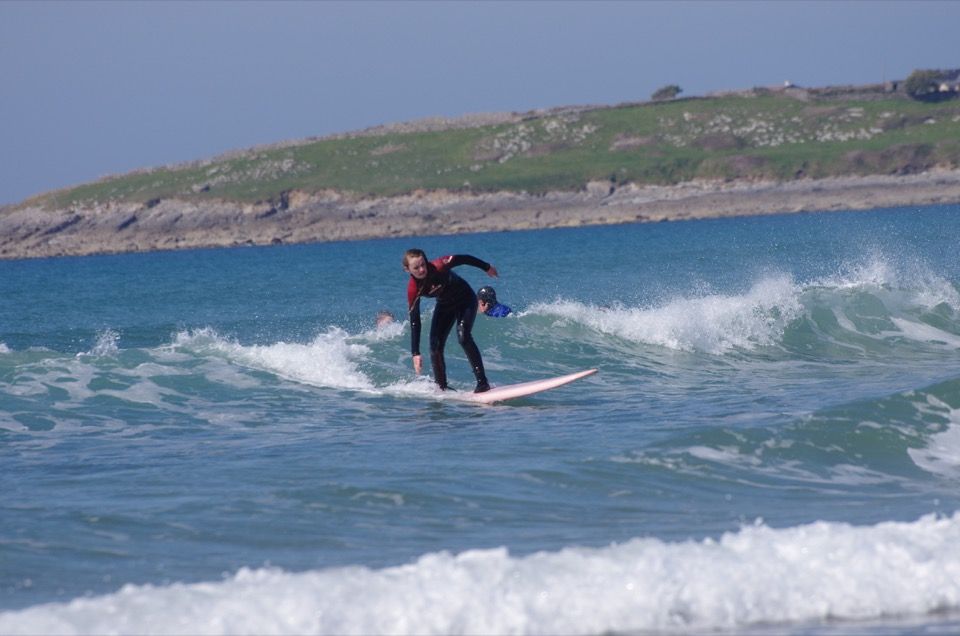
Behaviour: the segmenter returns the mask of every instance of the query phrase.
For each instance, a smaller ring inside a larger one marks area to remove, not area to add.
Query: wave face
[[[676,350],[721,355],[737,351],[754,352],[771,346],[798,358],[811,348],[818,353],[832,349],[848,352],[851,361],[874,350],[886,354],[899,342],[955,348],[960,344],[958,333],[960,294],[949,280],[927,269],[903,270],[876,256],[863,263],[842,266],[848,270],[830,277],[800,282],[785,274],[761,277],[746,290],[737,294],[705,293],[680,297],[652,306],[596,306],[575,301],[540,303],[530,308],[533,313],[563,317],[603,334],[632,342]]]
[[[411,371],[400,256],[408,244],[394,241],[0,263],[0,359],[0,447],[7,477],[0,505],[0,633],[521,633],[680,632],[899,633],[960,628],[960,568],[956,548],[960,522],[960,264],[954,254],[960,209],[930,208],[422,239],[428,254],[473,253],[498,265],[497,296],[515,310],[507,319],[478,318],[474,330],[493,384],[508,384],[597,366],[599,373],[574,384],[507,404],[482,407],[450,399]],[[445,349],[453,388],[470,391],[473,379],[454,337]],[[459,272],[477,287],[491,280],[465,266]],[[373,321],[380,308],[400,318],[380,329]]]

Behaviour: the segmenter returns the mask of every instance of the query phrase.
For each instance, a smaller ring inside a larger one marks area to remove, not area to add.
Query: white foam
[[[378,341],[387,340],[391,340],[396,338],[403,334],[407,326],[406,322],[391,321],[367,331],[363,335],[368,338]]]
[[[702,446],[693,446],[666,454],[660,453],[648,455],[644,451],[612,456],[610,460],[616,463],[635,464],[656,467],[679,474],[703,476],[708,469],[702,462],[722,463],[727,467],[748,471],[751,479],[764,475],[777,480],[789,479],[826,489],[831,489],[840,486],[854,486],[890,484],[902,478],[854,465],[842,464],[827,467],[827,474],[813,470],[803,463],[796,461],[785,461],[765,462],[761,453],[740,451],[733,447],[714,448]]]
[[[779,340],[787,324],[800,315],[799,290],[788,276],[764,278],[743,295],[710,295],[702,297],[678,299],[656,308],[601,308],[570,302],[534,305],[530,310],[535,313],[555,314],[584,324],[599,331],[629,340],[680,350],[721,354],[736,348],[748,350],[772,344]]]
[[[941,410],[948,409],[949,424],[946,429],[941,432],[931,435],[926,446],[922,448],[909,448],[908,453],[914,463],[923,470],[952,479],[960,478],[960,410],[951,409],[942,402],[936,401],[935,407]]]
[[[899,330],[899,335],[919,342],[928,343],[942,343],[951,348],[960,348],[960,337],[936,328],[927,324],[894,317],[890,320],[896,325]],[[885,331],[885,335],[890,336],[891,334]]]
[[[334,327],[305,344],[280,342],[264,345],[244,345],[219,335],[215,330],[208,328],[176,333],[170,344],[146,351],[154,358],[131,369],[116,364],[119,335],[110,329],[100,333],[93,349],[66,358],[58,356],[44,359],[20,369],[14,382],[3,387],[5,393],[24,397],[49,395],[52,387],[66,393],[52,405],[59,409],[74,408],[97,396],[110,396],[124,401],[157,406],[167,410],[182,410],[175,400],[167,399],[177,392],[154,382],[154,376],[182,375],[200,373],[213,382],[239,389],[251,389],[262,385],[262,380],[250,370],[266,371],[280,377],[313,386],[360,391],[375,395],[432,396],[436,394],[434,384],[426,377],[414,378],[408,373],[403,374],[403,380],[379,387],[363,370],[364,365],[378,365],[370,347],[396,338],[403,333],[404,325],[394,324],[355,335]],[[127,386],[93,388],[96,379],[105,374]],[[192,409],[204,409],[203,403],[191,404]],[[189,370],[182,368],[182,363],[190,363]]]
[[[115,330],[107,329],[98,333],[96,342],[93,348],[88,352],[77,354],[78,358],[82,356],[105,357],[114,357],[119,351],[118,344],[120,336]]]
[[[877,254],[873,254],[867,259],[860,262],[848,263],[841,267],[839,272],[813,283],[814,285],[839,289],[857,289],[866,287],[881,288],[888,286],[896,282],[897,278],[896,272],[886,259]]]
[[[11,353],[11,349],[4,343],[0,341],[0,354],[7,354]]]
[[[293,574],[275,569],[242,570],[224,581],[193,584],[126,586],[112,594],[0,613],[0,633],[7,634],[411,634],[591,634],[612,631],[667,630],[694,631],[829,620],[872,620],[897,616],[919,616],[960,609],[960,515],[949,517],[926,516],[912,523],[887,522],[868,527],[822,522],[786,529],[774,529],[758,524],[710,541],[670,543],[644,538],[600,549],[572,548],[512,558],[505,549],[429,554],[408,565],[377,570],[353,566]]]
[[[708,294],[677,298],[658,307],[598,307],[568,300],[533,305],[527,313],[556,315],[604,333],[632,341],[684,351],[696,351],[719,355],[734,350],[750,350],[779,343],[786,329],[792,321],[802,316],[810,303],[824,303],[834,313],[840,326],[849,331],[861,333],[854,321],[846,315],[851,293],[863,292],[875,296],[885,307],[889,318],[899,331],[860,334],[878,340],[893,337],[904,337],[924,342],[942,342],[951,347],[960,347],[960,338],[919,320],[921,314],[945,306],[960,312],[960,294],[949,281],[919,264],[894,265],[880,256],[874,255],[864,261],[845,265],[834,275],[800,285],[785,275],[769,276],[760,280],[741,295]]]
[[[376,384],[360,367],[372,359],[372,351],[369,344],[395,339],[404,332],[405,324],[391,323],[380,328],[353,335],[337,327],[331,327],[308,344],[278,342],[273,344],[245,346],[221,337],[211,330],[202,330],[193,334],[177,334],[177,346],[216,350],[232,361],[248,367],[268,371],[281,377],[314,386],[360,391],[374,395],[410,396],[443,398],[427,376],[406,379],[383,386]]]
[[[812,285],[843,290],[862,290],[877,294],[887,303],[896,308],[911,308],[927,310],[946,303],[955,310],[960,310],[960,293],[947,279],[938,275],[922,264],[918,263],[906,263],[895,265],[881,255],[875,254],[861,262],[847,264],[835,275],[817,281]]]
[[[311,342],[306,344],[279,342],[268,345],[254,345],[246,346],[219,336],[213,330],[205,329],[177,334],[173,347],[202,351],[217,351],[232,360],[251,367],[272,372],[281,377],[316,386],[351,389],[372,390],[374,386],[370,379],[358,368],[358,362],[370,351],[366,345],[353,342],[348,334],[340,328],[332,327],[325,333],[320,334]]]
[[[759,465],[760,461],[757,457],[744,455],[734,448],[715,448],[703,446],[692,446],[687,451],[690,455],[696,458],[713,462],[733,465],[747,463],[753,465]]]

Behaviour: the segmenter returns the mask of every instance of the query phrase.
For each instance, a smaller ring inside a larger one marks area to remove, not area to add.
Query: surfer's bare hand
[[[412,357],[414,370],[417,375],[421,374],[422,370],[422,359],[421,355],[415,355]]]
[[[497,269],[492,265],[491,264],[489,268],[487,271],[488,276],[495,278],[499,276]]]

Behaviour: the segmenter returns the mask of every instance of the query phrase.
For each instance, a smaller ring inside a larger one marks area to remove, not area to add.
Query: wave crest
[[[340,328],[332,327],[326,332],[318,335],[307,344],[281,342],[265,345],[244,345],[221,336],[211,329],[207,328],[195,331],[177,333],[172,346],[176,349],[185,349],[203,353],[217,353],[246,366],[270,372],[282,377],[311,385],[336,388],[368,390],[373,388],[373,383],[359,368],[358,364],[369,352],[369,348],[363,344],[352,342],[349,334]]]
[[[556,315],[582,323],[600,332],[628,340],[683,351],[699,351],[714,354],[720,354],[737,349],[752,349],[773,344],[781,338],[787,325],[800,315],[799,289],[788,276],[779,276],[762,280],[743,295],[713,295],[691,298],[680,298],[656,308],[617,308],[597,307],[569,301],[535,305],[531,312]]]
[[[753,351],[769,345],[814,352],[837,345],[863,352],[874,345],[904,340],[925,344],[936,344],[960,348],[960,292],[951,282],[920,265],[895,266],[877,257],[844,266],[837,274],[802,283],[785,274],[763,277],[741,294],[700,294],[676,298],[653,307],[596,306],[571,300],[534,304],[528,313],[561,317],[604,334],[634,342],[681,351],[720,355],[736,351]]]

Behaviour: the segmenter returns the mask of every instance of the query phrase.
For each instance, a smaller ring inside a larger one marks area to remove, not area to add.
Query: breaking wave
[[[816,621],[854,621],[955,612],[960,608],[960,513],[949,517],[925,516],[911,523],[885,522],[868,527],[822,522],[778,530],[759,523],[713,540],[668,543],[653,539],[638,539],[601,549],[575,548],[514,558],[504,549],[430,553],[407,565],[382,569],[347,567],[293,573],[274,568],[243,569],[222,581],[192,584],[125,586],[116,593],[0,614],[0,632],[7,634],[82,634],[86,633],[305,634],[582,634],[646,630],[697,631]]]

